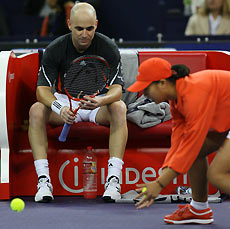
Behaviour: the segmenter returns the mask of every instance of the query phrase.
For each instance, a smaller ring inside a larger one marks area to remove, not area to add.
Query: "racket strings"
[[[103,89],[106,85],[107,83],[107,79],[109,74],[109,70],[106,64],[100,60],[98,59],[94,59],[88,58],[78,61],[77,61],[72,64],[67,72],[66,76],[64,80],[64,85],[69,94],[73,97],[77,98],[80,92],[83,91],[80,98],[81,98],[85,95],[92,95],[98,92]]]

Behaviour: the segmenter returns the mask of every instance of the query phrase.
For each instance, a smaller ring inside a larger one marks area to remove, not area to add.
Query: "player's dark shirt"
[[[97,55],[101,56],[106,59],[110,66],[111,70],[109,85],[115,84],[119,84],[123,87],[124,83],[123,78],[121,71],[121,61],[120,54],[118,48],[114,42],[106,36],[100,33],[96,33],[89,48],[83,53],[78,53],[72,42],[72,37],[71,32],[58,38],[51,42],[46,49],[43,56],[42,60],[42,64],[39,73],[38,77],[37,86],[46,86],[55,87],[58,91],[63,91],[63,82],[64,76],[73,60],[83,55]]]

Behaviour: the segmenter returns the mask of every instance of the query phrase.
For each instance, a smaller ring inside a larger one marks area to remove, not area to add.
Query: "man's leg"
[[[64,122],[60,120],[60,117],[44,105],[38,102],[32,105],[30,109],[29,116],[29,132],[28,130],[29,139],[33,154],[35,167],[38,177],[38,191],[35,197],[35,202],[48,202],[53,199],[52,192],[52,186],[50,182],[51,180],[49,174],[49,170],[47,157],[48,145],[46,129],[46,125],[48,121],[56,120],[55,123],[60,124]]]
[[[96,116],[96,122],[103,125],[110,125],[110,129],[109,148],[110,158],[108,162],[108,175],[106,180],[105,191],[103,198],[106,201],[113,201],[121,198],[120,191],[120,186],[119,182],[121,178],[121,175],[123,163],[123,157],[126,145],[128,134],[127,124],[126,117],[126,106],[123,101],[119,101],[106,106],[100,108]]]

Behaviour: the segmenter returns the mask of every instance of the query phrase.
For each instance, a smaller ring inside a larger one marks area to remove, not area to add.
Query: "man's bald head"
[[[87,3],[77,3],[71,8],[70,20],[68,20],[68,26],[72,33],[72,40],[75,47],[78,51],[79,52],[83,52],[90,46],[92,41],[94,37],[95,31],[97,27],[98,22],[96,16],[96,12],[93,6]]]
[[[97,19],[96,12],[93,6],[87,3],[77,3],[72,7],[70,15],[70,19],[71,23],[76,17],[76,21],[80,16],[80,18],[85,17],[91,17],[95,19],[96,22]]]

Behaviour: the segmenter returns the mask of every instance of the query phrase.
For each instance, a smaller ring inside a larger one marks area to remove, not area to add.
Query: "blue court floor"
[[[170,228],[197,228],[230,228],[230,200],[228,199],[221,203],[212,203],[210,205],[214,213],[214,223],[210,225],[166,225],[163,220],[164,216],[171,213],[177,209],[177,204],[171,204],[159,203],[153,204],[149,209],[136,210],[134,204],[112,204],[105,203],[99,198],[92,200],[86,200],[82,197],[55,197],[55,200],[51,203],[46,204],[42,203],[35,203],[32,197],[21,197],[25,202],[25,210],[19,213],[13,212],[10,208],[10,201],[0,201],[0,229],[80,229],[129,229],[145,229],[149,228],[153,229]]]

